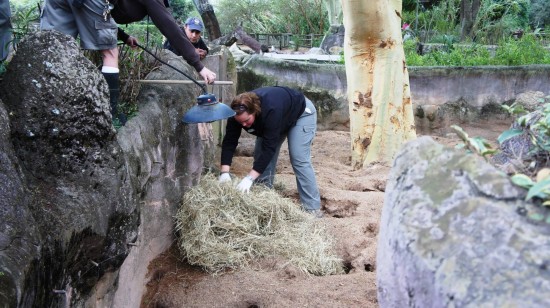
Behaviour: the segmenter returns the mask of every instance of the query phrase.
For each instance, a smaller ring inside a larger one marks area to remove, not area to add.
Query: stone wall
[[[424,131],[440,127],[443,123],[448,124],[450,118],[459,121],[476,121],[485,117],[489,114],[503,116],[498,108],[493,107],[513,100],[520,94],[531,91],[538,91],[550,95],[550,65],[535,65],[531,66],[497,67],[409,67],[409,75],[413,105],[415,109],[417,130]],[[344,64],[325,64],[291,61],[267,58],[260,55],[254,55],[240,59],[238,91],[250,90],[260,86],[285,85],[300,89],[316,103],[319,113],[319,129],[336,129],[347,130],[349,126],[349,113],[346,95],[347,85]]]

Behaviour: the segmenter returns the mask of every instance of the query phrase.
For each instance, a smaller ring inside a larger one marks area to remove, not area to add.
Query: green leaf
[[[516,174],[511,177],[511,179],[512,183],[516,185],[527,189],[531,188],[534,184],[534,182],[527,176],[523,174]]]
[[[530,116],[528,115],[523,115],[525,116],[521,116],[517,121],[517,122],[520,126],[524,127],[526,126],[528,121],[530,120]]]
[[[536,196],[542,199],[547,199],[549,195],[548,195],[550,191],[550,178],[547,178],[535,184],[530,188],[526,197],[526,201]]]
[[[455,125],[454,125],[449,126],[453,129],[460,139],[461,139],[466,142],[469,138],[468,134],[459,126]]]
[[[469,139],[470,146],[471,145],[475,148],[477,152],[483,156],[495,153],[498,150],[491,149],[491,145],[484,138],[478,137],[474,137]]]
[[[541,148],[546,151],[549,152],[550,152],[550,144],[546,143],[548,144],[545,144],[541,145]]]
[[[482,156],[491,155],[496,153],[499,151],[496,149],[487,149],[485,150],[480,153]]]
[[[511,129],[503,132],[497,139],[500,145],[501,144],[505,141],[509,139],[518,135],[521,135],[523,132],[523,130],[519,129]]]
[[[544,219],[544,215],[537,213],[533,213],[528,216],[528,217],[536,221],[542,221]]]
[[[481,153],[484,148],[483,141],[477,138],[470,138],[469,140],[469,144],[477,151],[475,152]]]

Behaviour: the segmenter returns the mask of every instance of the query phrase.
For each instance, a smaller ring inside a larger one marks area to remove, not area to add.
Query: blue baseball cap
[[[203,30],[203,24],[200,19],[199,19],[195,17],[191,17],[186,20],[185,25],[186,25],[192,30],[196,30],[202,32]]]

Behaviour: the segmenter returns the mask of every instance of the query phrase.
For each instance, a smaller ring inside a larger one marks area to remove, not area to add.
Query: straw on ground
[[[215,274],[227,269],[234,269],[246,266],[253,260],[265,257],[282,257],[304,272],[317,275],[343,274],[343,263],[332,251],[333,243],[326,231],[322,221],[301,210],[299,205],[287,198],[282,197],[274,190],[261,186],[254,186],[249,194],[243,194],[234,188],[234,183],[219,184],[214,175],[205,175],[199,184],[186,192],[181,206],[176,216],[176,229],[178,233],[178,246],[184,257],[190,264],[199,265],[209,272]]]

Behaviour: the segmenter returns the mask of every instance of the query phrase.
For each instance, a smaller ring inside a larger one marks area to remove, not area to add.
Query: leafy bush
[[[510,114],[516,117],[515,125],[510,129],[503,132],[498,138],[498,143],[502,146],[507,141],[515,137],[522,135],[526,135],[531,144],[530,150],[525,154],[518,154],[514,161],[514,167],[520,171],[511,176],[512,183],[528,190],[524,200],[545,206],[550,206],[550,95],[544,99],[539,100],[539,104],[544,104],[542,109],[538,111],[529,113],[522,106],[515,103],[510,106],[502,105]],[[452,127],[464,144],[459,146],[459,148],[464,148],[471,152],[476,153],[487,159],[487,156],[500,152],[497,150],[491,149],[490,145],[485,139],[478,137],[469,137],[460,127],[452,125]],[[538,220],[543,219],[534,214],[531,218]],[[514,148],[510,150],[514,153]]]
[[[529,23],[533,29],[542,28],[550,26],[550,6],[547,0],[531,0],[531,6],[529,12]]]
[[[120,28],[130,35],[135,36],[138,40],[140,45],[145,46],[162,48],[163,43],[165,38],[155,25],[151,22],[147,21],[143,21],[138,23],[133,23],[126,25],[119,25]]]
[[[27,1],[14,6],[12,13],[11,22],[12,20],[13,34],[14,38],[12,44],[16,47],[17,43],[25,36],[34,31],[38,30],[40,13],[38,9],[38,1]]]
[[[542,201],[542,205],[550,206],[550,169],[547,167],[550,162],[550,96],[545,99],[541,99],[540,103],[544,105],[540,113],[526,113],[522,106],[514,104],[506,108],[510,114],[518,116],[515,127],[502,133],[498,139],[500,144],[518,135],[527,134],[532,145],[532,148],[526,156],[521,158],[525,165],[523,169],[526,171],[535,170],[527,174],[521,173],[514,174],[511,179],[513,183],[521,187],[528,189],[526,200],[536,199]]]
[[[175,19],[184,22],[188,17],[195,16],[199,16],[198,12],[196,12],[193,2],[185,0],[171,0],[169,2],[170,4],[170,8],[173,15]]]
[[[505,38],[509,37],[513,31],[527,29],[530,4],[530,0],[492,0],[490,1],[482,1],[479,11],[474,22],[473,33],[476,33],[475,41],[482,43],[493,44]]]
[[[490,65],[520,65],[543,64],[550,64],[550,51],[542,46],[539,39],[534,35],[525,35],[520,39],[516,40],[511,38],[504,39],[498,45],[493,56],[486,46],[477,44],[463,45],[453,44],[453,48],[446,48],[446,50],[437,50],[424,55],[417,54],[417,43],[412,40],[404,42],[404,48],[407,64],[409,66],[467,66]]]
[[[222,33],[227,33],[233,31],[239,24],[247,33],[281,33],[304,34],[324,34],[328,29],[329,25],[327,13],[322,0],[282,0],[278,1],[262,0],[255,1],[237,0],[222,0],[217,6],[216,12]]]
[[[409,3],[412,1],[403,1],[403,22],[411,25],[416,36],[419,37],[422,42],[433,42],[443,35],[447,35],[456,37],[460,37],[459,28],[459,18],[460,0],[450,0],[446,1],[441,1],[436,5],[428,9],[425,8],[415,0],[414,3]]]
[[[550,64],[550,54],[549,50],[544,48],[537,37],[533,35],[525,35],[519,40],[515,40],[510,38],[502,41],[496,51],[493,62],[494,65],[516,65],[539,64]]]

